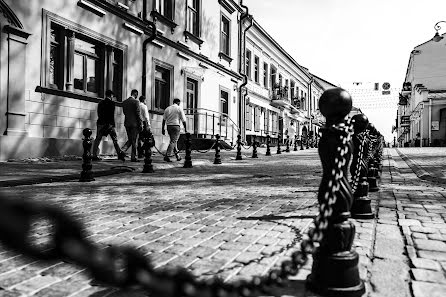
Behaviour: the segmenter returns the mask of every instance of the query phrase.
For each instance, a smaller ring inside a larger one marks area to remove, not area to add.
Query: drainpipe
[[[432,99],[429,99],[429,106],[428,113],[429,111],[428,118],[428,145],[426,146],[431,146],[432,142],[432,137],[431,133],[432,129]]]
[[[312,107],[312,83],[314,82],[314,78],[312,76],[308,86],[309,94],[308,92],[309,97],[308,95],[309,105],[308,103],[309,108],[308,113],[310,121],[309,120],[310,124],[309,129],[311,131],[313,131],[312,122],[312,113],[311,115]],[[315,133],[314,131],[314,133],[313,136]]]
[[[156,38],[156,34],[157,30],[156,29],[156,25],[153,23],[151,23],[151,34],[148,38],[144,40],[142,48],[143,53],[142,72],[142,88],[141,92],[147,99],[146,92],[146,88],[147,82],[146,83],[146,78],[147,50],[147,45]]]
[[[239,72],[243,78],[243,83],[239,87],[239,127],[241,136],[243,140],[246,140],[244,114],[245,116],[245,107],[246,97],[248,93],[246,89],[245,95],[243,92],[243,88],[247,85],[248,81],[247,75],[245,73],[244,65],[245,61],[246,45],[246,33],[250,28],[253,24],[252,16],[249,15],[249,8],[245,5],[243,5],[243,0],[240,0],[240,6],[244,8],[245,10],[241,15],[239,27],[239,34],[240,38],[243,35],[241,42],[239,44]],[[246,18],[250,18],[250,23],[247,28],[243,31],[243,23]]]

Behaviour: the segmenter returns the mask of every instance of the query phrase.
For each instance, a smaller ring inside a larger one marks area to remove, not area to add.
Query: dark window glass
[[[254,78],[255,82],[259,83],[259,57],[255,56],[254,61]]]
[[[222,15],[221,20],[221,51],[225,54],[229,56],[230,54],[230,41],[229,43],[230,37],[230,22],[226,17]]]
[[[170,102],[170,71],[166,69],[156,65],[155,70],[155,108],[160,109],[164,109],[168,107]]]

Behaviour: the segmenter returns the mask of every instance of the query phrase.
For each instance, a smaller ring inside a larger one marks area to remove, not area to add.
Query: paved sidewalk
[[[259,149],[259,159],[251,159],[249,150],[243,153],[248,157],[241,161],[234,161],[235,152],[222,151],[223,165],[213,165],[213,153],[193,155],[194,169],[181,168],[181,163],[163,163],[159,155],[154,158],[155,174],[141,174],[142,163],[130,164],[136,171],[101,177],[90,183],[78,183],[77,180],[5,188],[1,191],[62,206],[85,222],[90,240],[101,245],[132,245],[151,258],[156,267],[180,265],[187,268],[197,276],[210,277],[217,274],[228,282],[263,274],[287,259],[294,249],[282,250],[294,239],[300,239],[307,231],[317,210],[316,197],[322,171],[316,149],[285,153],[265,158],[263,149]],[[446,297],[446,240],[445,236],[446,204],[444,187],[418,178],[395,149],[386,149],[380,192],[369,193],[377,218],[373,220],[353,220],[357,228],[354,248],[360,255],[360,274],[366,285],[366,297],[387,296]],[[68,296],[72,297],[91,296],[148,296],[139,290],[123,291],[94,284],[83,269],[62,262],[52,263],[34,262],[8,251],[0,250],[0,296]],[[305,280],[311,269],[311,260],[298,275],[291,278],[284,288],[271,288],[271,296],[315,296],[305,289]],[[80,161],[64,161],[61,170],[80,170]],[[108,168],[122,163],[118,161],[94,162],[94,168]],[[57,163],[42,171],[57,173]],[[43,228],[35,236],[43,239],[47,234]],[[23,170],[33,166],[24,163]]]

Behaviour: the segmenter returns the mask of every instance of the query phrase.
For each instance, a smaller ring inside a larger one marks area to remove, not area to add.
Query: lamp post
[[[437,22],[434,26],[434,30],[435,28],[436,32],[433,38],[433,41],[438,42],[443,39],[443,37],[439,35],[438,31],[441,29],[440,23],[446,23],[446,21],[441,21]]]

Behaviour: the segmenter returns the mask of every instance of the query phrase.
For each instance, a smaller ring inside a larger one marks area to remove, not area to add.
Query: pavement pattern
[[[274,149],[271,157],[264,156],[264,150],[259,149],[259,159],[251,159],[246,151],[244,161],[234,161],[234,152],[222,152],[223,164],[214,166],[212,153],[195,155],[194,168],[186,169],[177,163],[170,164],[154,161],[155,173],[145,175],[139,171],[99,177],[92,183],[80,183],[75,180],[2,188],[4,194],[22,196],[32,200],[58,205],[83,221],[89,235],[88,239],[100,245],[133,246],[150,258],[156,267],[185,267],[200,278],[217,276],[229,281],[265,274],[272,268],[280,266],[298,246],[286,249],[293,240],[302,238],[311,226],[318,209],[316,197],[322,171],[316,148],[277,155]],[[380,191],[368,194],[378,218],[371,220],[352,220],[357,228],[354,247],[360,256],[359,272],[366,285],[366,296],[389,296],[446,297],[446,210],[446,192],[443,184],[420,179],[395,149],[386,149]],[[61,261],[49,263],[31,260],[0,247],[0,296],[149,296],[146,292],[139,290],[122,290],[104,286],[93,281],[83,269]],[[305,289],[305,280],[311,269],[311,261],[283,287],[271,289],[271,296],[316,296]],[[35,225],[35,241],[44,241],[50,232],[43,221]],[[138,165],[130,164],[136,170]]]

